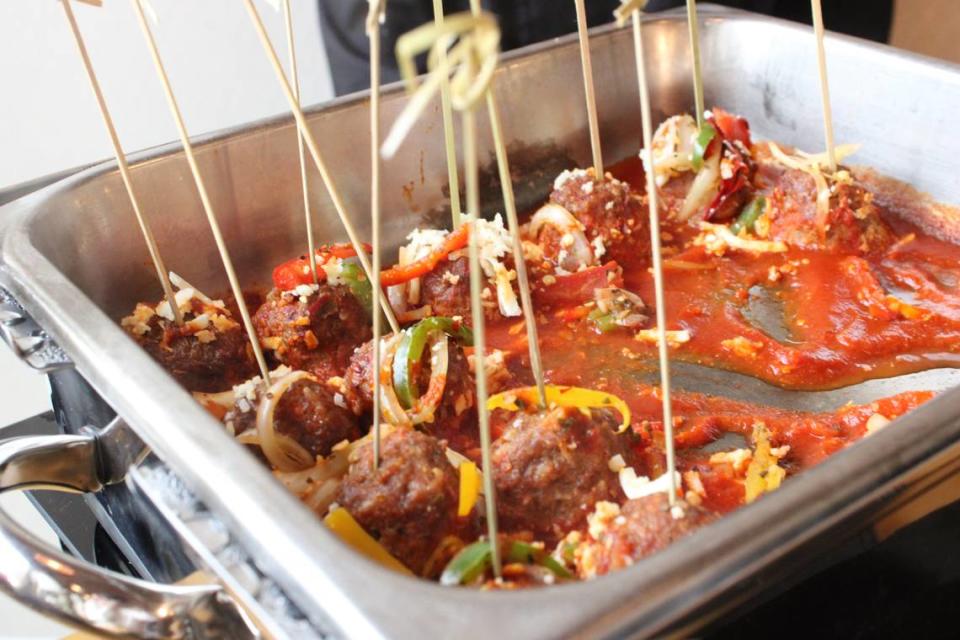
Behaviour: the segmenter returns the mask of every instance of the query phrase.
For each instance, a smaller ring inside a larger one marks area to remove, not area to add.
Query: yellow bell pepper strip
[[[577,387],[556,385],[545,385],[546,402],[549,407],[555,406],[576,408],[587,413],[591,409],[614,408],[621,414],[622,420],[618,433],[622,433],[629,428],[631,419],[630,409],[622,399],[610,393]],[[489,397],[487,401],[488,410],[502,409],[510,411],[516,411],[530,407],[536,408],[538,401],[537,387],[523,387],[499,393]]]
[[[463,517],[468,515],[473,509],[477,501],[480,492],[481,478],[477,465],[471,461],[464,461],[459,466],[459,493],[458,516]]]
[[[337,535],[340,539],[363,555],[385,567],[408,575],[412,575],[411,571],[397,559],[393,556],[376,540],[366,532],[346,509],[338,508],[327,515],[323,520],[329,529]]]
[[[442,331],[455,338],[459,339],[467,346],[473,346],[473,334],[471,329],[460,321],[447,317],[428,317],[404,331],[393,362],[393,380],[398,399],[404,408],[410,409],[420,395],[416,385],[415,367],[421,360],[430,335],[436,331]]]
[[[766,200],[762,195],[753,200],[745,207],[736,220],[730,227],[730,231],[736,236],[742,228],[753,232],[755,223],[764,212],[766,208]]]
[[[745,484],[745,503],[751,503],[764,493],[771,492],[779,487],[786,475],[786,471],[778,465],[779,459],[771,453],[770,433],[764,423],[758,422],[754,424],[753,437],[755,447],[752,458],[747,470]]]

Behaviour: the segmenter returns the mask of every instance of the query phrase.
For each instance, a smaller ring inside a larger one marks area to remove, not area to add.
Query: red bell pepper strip
[[[308,257],[302,256],[285,262],[277,266],[273,271],[272,277],[275,287],[282,291],[292,290],[298,285],[314,283],[310,271],[310,263]],[[334,245],[324,245],[316,249],[316,261],[318,268],[318,281],[324,281],[327,275],[319,268],[333,257],[343,259],[357,256],[356,252],[351,244],[336,244]],[[369,254],[372,250],[370,245],[364,244],[364,250]]]
[[[466,247],[468,240],[468,226],[464,225],[447,236],[442,245],[433,252],[422,259],[406,265],[397,265],[381,272],[381,285],[385,287],[401,284],[422,276],[432,271],[439,263],[443,259],[453,252]]]

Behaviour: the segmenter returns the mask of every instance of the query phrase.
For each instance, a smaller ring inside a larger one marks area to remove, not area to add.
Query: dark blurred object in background
[[[319,0],[321,25],[336,94],[340,95],[369,88],[368,44],[364,26],[368,5],[367,0]],[[576,30],[574,0],[483,0],[483,8],[497,15],[502,31],[502,49],[508,50],[567,34]],[[829,0],[823,3],[824,21],[827,29],[881,42],[887,42],[891,26],[894,0]],[[382,29],[383,47],[383,82],[390,82],[399,79],[394,56],[394,45],[399,35],[433,19],[432,0],[388,0],[386,23]],[[801,22],[811,23],[810,0],[716,0],[715,3]],[[612,22],[612,11],[620,4],[618,0],[586,0],[589,25],[595,26]],[[684,0],[650,0],[646,11],[658,11],[684,5]],[[469,0],[444,0],[445,14],[469,10]]]

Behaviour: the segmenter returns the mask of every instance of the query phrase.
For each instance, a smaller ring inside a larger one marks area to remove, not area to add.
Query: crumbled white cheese
[[[606,253],[606,249],[601,236],[598,235],[592,240],[591,245],[593,249],[594,257],[597,261]]]
[[[588,195],[592,193],[594,189],[594,185],[593,181],[586,181],[581,186],[581,190],[583,193]]]
[[[891,420],[885,416],[879,413],[875,413],[866,421],[866,431],[867,435],[872,434],[881,429],[891,422]]]
[[[628,499],[635,499],[663,492],[669,494],[670,488],[670,477],[668,472],[651,481],[647,476],[638,476],[632,467],[625,467],[620,470],[618,475],[621,487]],[[675,486],[680,488],[682,480],[679,472],[675,472]]]
[[[573,170],[565,170],[558,175],[554,182],[553,186],[554,190],[559,190],[571,179],[588,176],[587,170],[581,169],[575,169]]]
[[[611,471],[615,473],[619,473],[620,471],[626,467],[625,460],[621,454],[616,454],[608,460],[608,466]]]

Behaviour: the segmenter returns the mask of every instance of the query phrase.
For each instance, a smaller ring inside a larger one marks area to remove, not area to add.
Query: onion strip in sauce
[[[315,462],[314,457],[293,439],[276,431],[275,412],[281,397],[293,384],[302,380],[316,381],[315,376],[303,371],[296,371],[276,381],[264,394],[257,411],[256,429],[260,439],[261,450],[274,467],[282,471],[296,471],[311,467]]]

